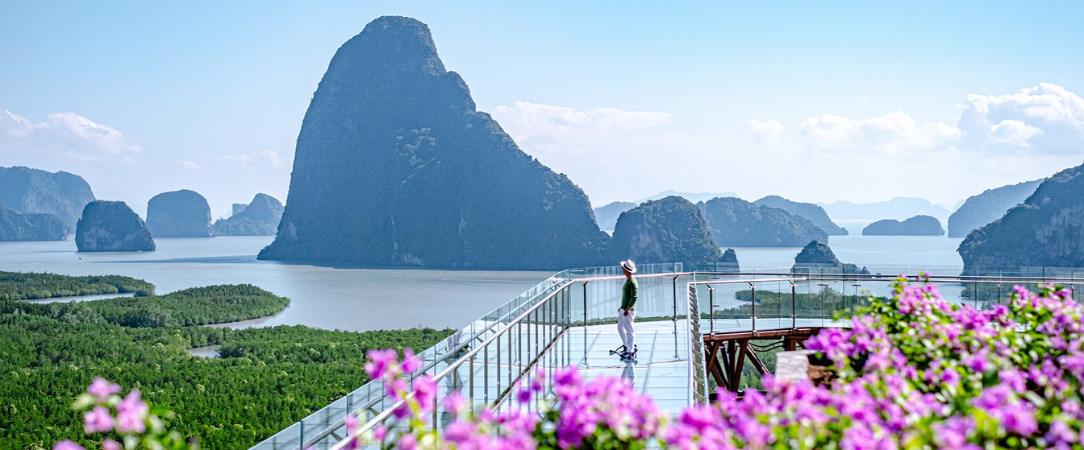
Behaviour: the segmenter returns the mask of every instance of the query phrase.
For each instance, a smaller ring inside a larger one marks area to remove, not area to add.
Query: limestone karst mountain
[[[795,215],[806,218],[830,235],[847,235],[848,231],[834,223],[822,207],[818,205],[810,203],[804,203],[792,201],[777,195],[771,195],[752,202],[759,206],[766,206],[781,209]]]
[[[623,213],[637,206],[636,203],[617,201],[619,202],[613,202],[598,208],[594,208],[593,211],[599,228],[606,231],[614,231],[618,218]]]
[[[639,263],[655,263],[682,262],[688,271],[700,264],[709,263],[713,264],[720,261],[722,254],[698,208],[688,200],[677,196],[646,202],[621,214],[616,224],[613,237],[607,251],[607,260],[614,262],[630,258]]]
[[[0,201],[0,241],[30,241],[53,240],[65,240],[68,234],[64,225],[55,214],[21,214],[8,210]]]
[[[827,242],[828,234],[809,220],[780,209],[764,206],[759,206],[741,199],[732,197],[722,197],[697,204],[709,225],[717,243],[722,246],[733,247],[800,247],[813,240]]]
[[[964,263],[964,273],[970,275],[992,274],[1004,269],[1015,272],[1022,268],[1055,267],[1084,268],[1084,195],[1084,165],[1061,171],[1042,182],[1023,203],[1010,209],[1003,217],[968,234],[957,249]]]
[[[213,235],[210,208],[206,199],[199,193],[189,190],[180,190],[158,194],[151,198],[148,203],[146,224],[152,235],[158,238],[209,237]]]
[[[0,166],[0,201],[12,212],[23,214],[54,214],[65,227],[67,233],[73,232],[86,204],[96,200],[89,185],[81,176],[65,172],[50,173],[42,170],[18,166],[8,168]]]
[[[596,226],[586,195],[564,175],[554,172],[521,150],[488,114],[478,111],[461,76],[444,68],[426,24],[403,17],[380,17],[339,48],[312,99],[298,137],[291,183],[283,216],[275,240],[259,254],[259,259],[350,263],[376,265],[462,268],[551,269],[598,264],[609,237]]]
[[[1025,201],[1036,189],[1043,180],[1034,180],[987,190],[970,197],[948,218],[947,227],[948,237],[966,237],[970,232],[988,224],[1000,218],[1011,208]]]
[[[79,252],[116,252],[139,251],[154,251],[156,247],[155,243],[144,221],[122,201],[104,201],[98,200],[87,204],[77,225],[75,241]]]
[[[820,273],[853,274],[871,274],[866,267],[858,268],[855,264],[849,263],[841,263],[828,245],[817,241],[810,241],[795,257],[795,263],[792,269],[792,273]]]
[[[214,224],[214,232],[216,236],[274,236],[283,213],[283,204],[273,197],[259,192],[248,205],[234,204],[234,215],[228,218],[217,220]]]
[[[923,215],[919,215],[907,219],[903,221],[892,219],[885,219],[874,222],[869,225],[862,230],[862,235],[887,235],[910,236],[943,236],[945,232],[939,220],[931,216]]]

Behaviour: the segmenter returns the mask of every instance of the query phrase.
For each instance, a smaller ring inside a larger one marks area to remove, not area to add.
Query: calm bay
[[[256,255],[273,237],[217,237],[186,239],[156,239],[157,250],[153,252],[125,253],[78,253],[73,240],[32,242],[0,242],[0,271],[45,272],[67,275],[126,275],[156,284],[158,295],[191,287],[221,284],[252,284],[292,300],[288,308],[275,316],[246,322],[244,326],[305,325],[319,328],[357,331],[427,327],[441,328],[464,326],[550,276],[550,271],[481,271],[321,266],[256,260]],[[926,270],[938,275],[956,275],[963,267],[956,250],[961,238],[901,236],[855,236],[831,236],[829,244],[841,261],[868,267],[872,273],[897,274]],[[742,270],[788,270],[800,248],[735,248]]]

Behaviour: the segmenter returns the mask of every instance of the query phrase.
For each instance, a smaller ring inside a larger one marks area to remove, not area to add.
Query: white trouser
[[[636,310],[628,310],[627,316],[624,309],[619,309],[618,320],[618,332],[622,342],[628,352],[633,352],[635,348],[635,333],[633,325],[636,314]]]

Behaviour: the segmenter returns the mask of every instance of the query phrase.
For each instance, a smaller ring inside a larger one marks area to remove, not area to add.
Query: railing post
[[[488,367],[489,369],[488,350],[489,346],[488,345],[484,347],[483,352],[484,367],[483,368],[483,383],[485,391],[484,390],[483,400],[486,405],[488,405],[488,396],[490,384],[488,378]]]
[[[304,438],[304,422],[302,419],[301,421],[299,421],[300,426],[299,443],[299,447],[298,445],[299,450],[303,448],[305,439]]]
[[[709,328],[711,334],[714,334],[714,288],[708,284],[709,294],[709,317],[710,323]]]
[[[677,291],[676,286],[676,281],[679,275],[675,275],[672,279],[673,293],[673,316],[672,320],[675,322],[677,321],[677,317],[676,308],[677,304],[676,297],[677,296],[676,291]]]
[[[756,331],[756,311],[755,307],[756,303],[755,290],[755,283],[749,283],[751,290],[751,331]]]
[[[792,289],[792,328],[796,328],[796,286],[794,282],[790,280],[790,284]]]

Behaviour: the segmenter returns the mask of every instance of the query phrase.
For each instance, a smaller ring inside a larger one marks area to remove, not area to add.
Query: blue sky
[[[388,14],[415,17],[429,25],[446,67],[463,75],[480,110],[491,113],[524,150],[583,187],[596,207],[615,200],[633,200],[669,189],[692,192],[736,192],[749,201],[771,193],[802,201],[877,201],[899,196],[923,197],[948,206],[988,188],[1046,176],[1084,161],[1084,7],[1078,2],[664,2],[242,2],[3,2],[0,12],[0,166],[20,165],[77,173],[89,181],[100,199],[124,200],[141,213],[151,195],[186,187],[207,196],[215,217],[227,215],[230,205],[264,191],[285,201],[296,136],[312,94],[336,49],[374,18]]]

